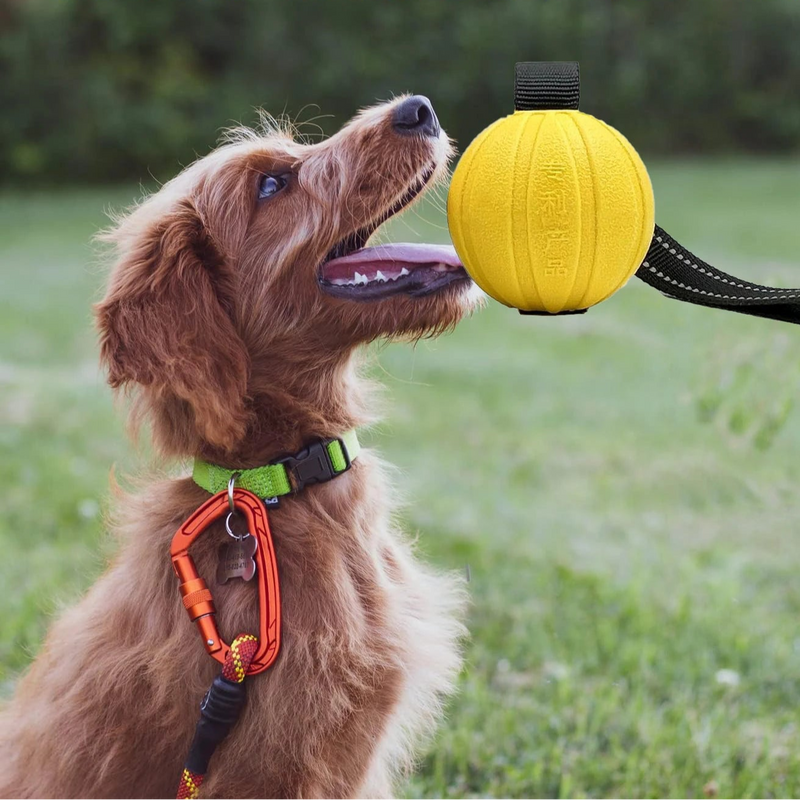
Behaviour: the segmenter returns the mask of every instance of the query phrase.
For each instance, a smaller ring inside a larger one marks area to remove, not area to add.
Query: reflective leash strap
[[[636,273],[637,277],[671,298],[700,305],[797,324],[800,324],[800,289],[783,289],[763,286],[745,281],[720,271],[693,255],[656,224],[653,240],[645,259]]]
[[[246,698],[246,693],[244,681],[250,664],[258,649],[258,638],[249,634],[244,634],[235,638],[231,644],[220,674],[215,679],[202,701],[200,709],[201,713],[184,767],[176,797],[180,800],[197,798],[208,768],[209,762],[217,746],[224,740],[239,717]]]

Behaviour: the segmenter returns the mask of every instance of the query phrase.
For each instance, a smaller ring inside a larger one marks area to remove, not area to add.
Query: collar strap
[[[354,429],[337,438],[316,440],[299,452],[281,458],[264,466],[243,470],[229,469],[200,460],[195,459],[192,478],[200,487],[213,494],[227,489],[230,478],[235,475],[235,486],[249,491],[262,498],[273,498],[300,491],[307,486],[328,481],[346,472],[360,452],[360,444]]]

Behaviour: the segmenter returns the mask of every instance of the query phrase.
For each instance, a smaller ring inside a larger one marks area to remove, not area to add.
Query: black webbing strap
[[[653,239],[645,259],[635,275],[671,298],[706,306],[793,323],[800,324],[800,289],[778,289],[751,283],[722,272],[693,255],[656,224]]]
[[[520,62],[516,64],[514,102],[516,110],[578,109],[580,96],[579,62]]]
[[[575,110],[579,109],[580,90],[579,62],[518,62],[515,67],[514,105],[516,111],[559,110]],[[520,311],[522,315],[539,316],[561,316],[585,313],[586,309],[576,309],[553,314],[539,311]]]
[[[792,323],[800,325],[800,289],[778,289],[747,282],[716,269],[692,254],[656,224],[653,239],[645,259],[636,273],[637,277],[671,298],[700,305]],[[580,96],[579,62],[520,62],[515,65],[515,110],[578,109]],[[583,310],[561,313],[583,313]]]

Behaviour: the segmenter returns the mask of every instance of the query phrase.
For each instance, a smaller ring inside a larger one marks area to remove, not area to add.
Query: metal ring
[[[250,535],[249,531],[245,534],[239,535],[234,532],[231,527],[231,519],[236,515],[236,511],[227,513],[225,523],[226,531],[230,537],[240,541]]]
[[[233,472],[229,478],[227,490],[230,513],[235,515],[236,509],[234,501],[234,494],[235,480],[239,477],[239,473]]]

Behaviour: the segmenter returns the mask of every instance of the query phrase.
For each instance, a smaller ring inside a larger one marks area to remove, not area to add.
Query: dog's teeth
[[[376,280],[383,282],[387,282],[387,279],[379,269],[376,274]]]
[[[361,284],[365,285],[369,282],[366,274],[362,275],[356,271],[355,273],[354,284],[357,285]]]
[[[433,270],[437,272],[443,272],[448,271],[448,269],[447,265],[440,263],[438,263],[433,266]]]
[[[408,269],[404,268],[402,268],[399,274],[399,277],[405,276],[409,274],[410,274]]]

